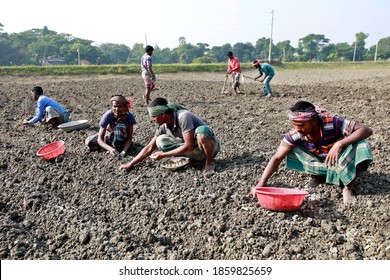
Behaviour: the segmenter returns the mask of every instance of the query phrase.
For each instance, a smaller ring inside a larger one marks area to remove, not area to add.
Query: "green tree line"
[[[0,66],[40,65],[57,64],[73,65],[82,64],[104,65],[111,64],[138,64],[143,53],[145,45],[141,43],[135,43],[131,48],[123,44],[106,43],[94,46],[93,41],[74,37],[74,36],[49,30],[46,26],[41,29],[33,29],[18,33],[7,34],[4,30],[3,26],[0,22]],[[356,40],[351,45],[347,43],[340,43],[334,44],[330,43],[330,39],[321,34],[311,34],[299,39],[298,47],[294,48],[289,40],[271,44],[271,59],[288,62],[329,61],[367,61],[376,59],[385,60],[390,58],[390,37],[380,39],[377,45],[366,48],[365,41],[369,34],[360,32],[355,35]],[[180,37],[176,49],[162,48],[155,44],[154,64],[165,64],[216,63],[227,62],[226,54],[230,49],[243,62],[249,62],[255,59],[268,59],[270,39],[263,37],[258,39],[255,44],[238,42],[233,45],[228,43],[221,46],[210,47],[208,43],[198,43],[194,45],[186,42],[185,37]]]

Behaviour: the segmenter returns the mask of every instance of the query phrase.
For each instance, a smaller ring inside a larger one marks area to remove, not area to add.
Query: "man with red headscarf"
[[[284,137],[276,152],[267,165],[256,187],[262,187],[266,186],[268,180],[277,169],[284,158],[286,158],[286,168],[309,174],[313,177],[306,187],[314,187],[322,183],[338,185],[343,185],[343,200],[345,204],[352,204],[356,199],[352,192],[355,180],[362,172],[367,170],[372,158],[370,145],[365,139],[372,135],[371,129],[359,123],[341,117],[336,115],[330,115],[325,110],[306,101],[298,101],[290,110],[288,113],[289,118],[293,127]]]
[[[264,76],[262,80],[260,81],[264,83],[263,89],[263,93],[265,97],[271,97],[272,95],[272,89],[270,85],[270,83],[275,74],[275,70],[274,69],[270,64],[266,63],[261,63],[257,60],[253,60],[252,64],[254,68],[258,69],[260,75],[253,79],[255,80],[259,79],[263,76]]]

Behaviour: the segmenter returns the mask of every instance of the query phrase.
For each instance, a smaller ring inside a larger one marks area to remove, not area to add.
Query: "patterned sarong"
[[[235,86],[239,86],[240,84],[241,73],[237,72],[235,72],[232,77],[233,88]]]
[[[154,82],[152,78],[147,71],[142,71],[142,73],[141,74],[143,79],[146,86],[150,88],[155,86]]]
[[[200,126],[195,130],[194,137],[195,145],[195,149],[184,155],[197,161],[205,160],[205,155],[203,151],[199,149],[196,136],[197,134],[209,136],[213,140],[215,144],[214,149],[214,158],[220,150],[220,141],[216,137],[213,131],[210,127],[206,126]],[[161,134],[163,135],[158,136],[156,142],[157,146],[161,151],[165,152],[173,150],[179,147],[184,144],[181,139],[178,139],[166,134]]]
[[[117,150],[119,151],[123,150],[123,148],[127,138],[127,129],[126,125],[121,122],[119,122],[113,127],[115,128],[108,128],[106,131],[105,137],[104,138],[104,142],[113,147]],[[93,134],[95,135],[88,136],[86,140],[85,139],[85,144],[89,151],[94,151],[102,149],[98,143],[98,134]]]
[[[370,144],[365,139],[344,148],[340,154],[337,166],[329,167],[325,164],[324,160],[307,151],[306,149],[300,146],[295,146],[288,154],[286,158],[286,167],[289,169],[313,175],[326,176],[326,183],[330,184],[339,185],[341,181],[344,185],[348,185],[356,176],[356,166],[360,163],[367,161],[367,167],[373,161]]]
[[[107,143],[113,147],[118,150],[122,150],[124,145],[127,138],[127,128],[125,124],[121,122],[119,122],[111,129],[107,129],[105,138]]]

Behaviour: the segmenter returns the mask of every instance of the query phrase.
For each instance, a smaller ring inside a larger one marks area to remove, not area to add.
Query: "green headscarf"
[[[186,110],[188,109],[179,104],[175,103],[169,103],[166,105],[159,105],[151,107],[148,106],[147,109],[150,116],[152,117],[165,113],[167,110],[172,109],[174,112],[178,110]]]

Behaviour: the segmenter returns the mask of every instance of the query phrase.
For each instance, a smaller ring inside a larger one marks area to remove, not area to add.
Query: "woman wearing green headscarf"
[[[151,117],[159,126],[154,136],[151,140],[131,162],[121,165],[119,169],[129,170],[135,165],[149,156],[155,160],[160,160],[167,157],[178,156],[185,156],[198,161],[205,161],[204,171],[208,172],[213,171],[215,167],[214,158],[220,150],[220,143],[216,137],[212,129],[206,125],[202,119],[185,108],[178,104],[170,103],[165,99],[160,97],[155,99],[147,106],[148,112]],[[160,151],[153,153],[157,147]]]

